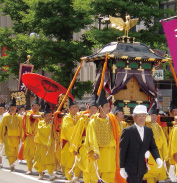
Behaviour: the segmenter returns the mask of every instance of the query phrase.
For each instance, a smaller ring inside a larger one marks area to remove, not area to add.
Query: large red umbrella
[[[61,85],[53,80],[41,75],[33,73],[26,73],[22,75],[22,80],[26,87],[30,90],[35,94],[46,101],[54,104],[58,104],[58,98],[60,94],[65,94],[67,90],[66,89],[66,88]],[[70,94],[69,93],[69,97],[73,99],[71,100],[74,100],[72,95]]]

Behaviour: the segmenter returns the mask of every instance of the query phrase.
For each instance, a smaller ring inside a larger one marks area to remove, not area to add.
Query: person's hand
[[[99,155],[95,153],[94,154],[94,159],[97,160],[99,159]]]
[[[75,152],[74,150],[73,153],[76,157],[77,153],[76,150]]]
[[[158,159],[157,157],[156,162],[158,166],[158,168],[161,168],[163,164],[163,162],[159,157]]]
[[[122,178],[127,179],[128,176],[126,170],[125,172],[125,168],[120,168],[120,174]]]

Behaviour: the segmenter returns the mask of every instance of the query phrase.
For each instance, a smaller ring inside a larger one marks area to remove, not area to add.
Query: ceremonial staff
[[[69,87],[68,88],[66,93],[56,112],[54,114],[54,118],[55,130],[59,129],[58,128],[58,124],[59,120],[58,115],[62,114],[61,113],[60,111],[69,94],[71,89],[72,89],[73,86],[79,72],[81,68],[83,63],[83,59],[81,59],[81,62],[72,80]]]

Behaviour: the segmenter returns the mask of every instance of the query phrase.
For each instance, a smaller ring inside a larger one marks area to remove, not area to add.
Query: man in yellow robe
[[[86,147],[88,153],[89,159],[93,164],[94,168],[94,170],[92,169],[91,175],[89,180],[87,181],[90,183],[97,183],[98,179],[101,179],[107,183],[124,182],[123,179],[120,181],[116,181],[115,176],[116,178],[117,166],[117,144],[118,136],[115,140],[114,135],[114,131],[112,130],[118,130],[115,128],[113,128],[112,121],[111,121],[108,113],[110,112],[110,105],[108,101],[105,96],[105,90],[102,89],[100,94],[97,100],[97,104],[99,107],[100,113],[96,114],[93,118],[89,123],[87,127],[85,143],[85,147]]]
[[[3,117],[3,113],[4,114],[6,109],[5,108],[5,103],[0,103],[0,125]],[[0,138],[0,168],[2,168],[3,167],[2,162],[3,148],[4,150],[3,146],[4,148],[2,140]],[[0,128],[0,130],[1,130],[1,129]]]
[[[169,164],[175,167],[175,172],[174,172],[177,178],[177,144],[176,146],[177,142],[177,114],[175,117],[174,115],[174,120],[176,120],[172,122],[174,123],[173,125],[171,133],[169,139],[169,150],[168,154],[169,160]]]
[[[85,183],[89,183],[89,180],[92,175],[92,171],[94,170],[94,166],[88,160],[87,155],[87,151],[84,144],[86,135],[86,132],[87,126],[90,121],[93,117],[93,115],[97,113],[98,112],[98,108],[96,102],[96,95],[92,95],[92,96],[89,101],[89,113],[84,114],[84,111],[82,117],[80,118],[75,126],[74,130],[72,134],[71,141],[70,150],[78,159],[77,165],[83,172],[83,178]],[[73,180],[74,181],[78,180],[78,177],[74,177]]]
[[[51,110],[49,104],[47,104],[45,105],[44,116],[44,120],[40,120],[38,123],[37,133],[35,138],[36,148],[33,167],[39,172],[39,180],[42,180],[44,177],[43,171],[47,169],[48,171],[49,176],[50,174],[49,180],[52,181],[56,178],[53,173],[56,168],[56,164],[55,149],[55,130],[53,122]]]
[[[174,100],[172,100],[170,105],[169,110],[170,117],[174,117],[177,116],[177,107]],[[170,133],[171,133],[173,127],[169,126],[171,127],[166,127],[166,131],[168,131],[166,133],[168,134],[167,138],[167,142],[169,142]],[[173,121],[172,122],[173,124]]]
[[[167,142],[165,135],[162,128],[157,122],[158,112],[157,107],[155,103],[153,103],[152,106],[148,112],[151,118],[151,122],[148,122],[145,124],[146,126],[151,128],[153,132],[153,134],[157,148],[158,148],[161,159],[167,161],[168,157],[168,153]],[[155,161],[151,154],[150,157],[148,159],[148,165],[150,169],[148,171],[144,176],[143,180],[147,180],[147,183],[156,183],[157,181],[164,180],[167,178],[166,171],[164,165],[160,168],[158,168],[158,166]]]
[[[78,111],[78,106],[73,102],[71,98],[69,98],[69,113],[63,117],[65,118],[62,119],[61,134],[62,147],[61,154],[61,163],[63,170],[64,168],[65,175],[68,180],[72,180],[72,173],[70,170],[72,169],[75,159],[75,158],[74,154],[69,151],[69,148],[71,143],[71,139],[72,133],[74,129],[76,124],[80,117],[77,113]],[[74,175],[75,177],[79,177],[81,173],[80,169],[76,167],[75,166]]]
[[[8,159],[10,166],[10,170],[13,171],[15,170],[14,166],[14,162],[17,160],[18,154],[18,147],[20,143],[20,140],[22,136],[22,120],[21,116],[17,113],[16,112],[17,108],[16,106],[16,102],[15,98],[13,98],[9,106],[9,112],[5,114],[3,118],[2,119],[1,126],[1,130],[0,134],[1,138],[4,143],[5,147],[5,154]]]
[[[111,111],[115,116],[117,120],[119,135],[120,136],[121,136],[123,129],[129,126],[127,122],[124,121],[124,114],[122,110],[118,105],[119,104],[115,105],[114,107]]]
[[[25,114],[23,118],[23,122],[24,138],[24,143],[23,158],[26,159],[27,163],[28,170],[27,170],[26,174],[28,175],[32,174],[32,161],[34,158],[35,147],[35,143],[34,141],[37,130],[38,124],[39,119],[41,119],[41,113],[39,112],[40,106],[39,102],[39,98],[36,96],[32,104],[31,109],[30,111],[26,111]]]

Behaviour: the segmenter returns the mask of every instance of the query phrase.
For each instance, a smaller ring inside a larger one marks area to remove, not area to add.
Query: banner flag
[[[32,73],[34,68],[34,65],[30,64],[20,64],[19,77],[19,86],[18,84],[19,88],[18,86],[19,90],[19,91],[23,91],[26,95],[27,89],[23,82],[22,81],[22,75],[25,73]]]
[[[165,21],[161,20],[162,26],[163,26],[166,37],[170,51],[170,53],[172,57],[173,62],[176,73],[177,73],[177,19],[173,19],[171,20]]]

